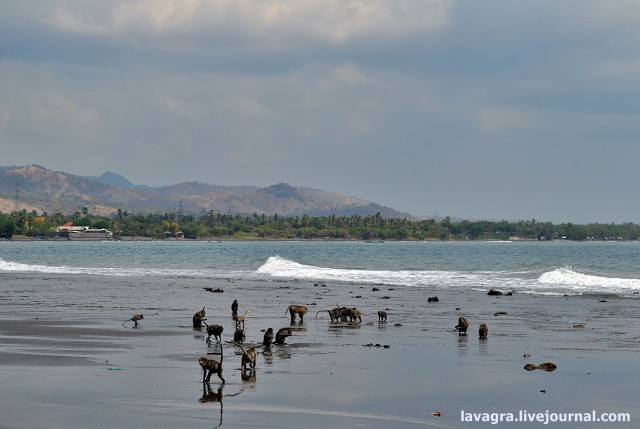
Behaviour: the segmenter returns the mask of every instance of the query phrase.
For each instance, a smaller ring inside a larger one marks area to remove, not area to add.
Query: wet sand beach
[[[488,296],[485,292],[345,284],[316,284],[305,281],[274,282],[224,281],[214,284],[197,279],[182,279],[167,293],[167,279],[92,278],[91,291],[79,292],[83,276],[15,274],[1,274],[5,301],[0,310],[0,429],[111,428],[244,428],[248,427],[303,428],[411,428],[415,427],[460,428],[497,427],[489,422],[461,422],[461,413],[571,412],[630,413],[632,422],[609,424],[621,428],[638,427],[637,390],[640,379],[640,300],[606,296],[572,297],[528,295]],[[239,349],[229,344],[235,330],[229,305],[238,298],[241,314],[250,309],[246,317],[247,344],[260,344],[265,328],[291,327],[294,334],[282,345],[259,351],[255,375],[241,373]],[[191,327],[192,314],[205,306],[208,323],[223,324],[224,387],[215,375],[203,385],[198,357],[220,358],[218,345],[206,343],[206,331]],[[325,311],[338,305],[360,308],[364,314],[362,324],[331,323]],[[20,301],[19,292],[32,283],[47,285],[39,302]],[[286,309],[292,303],[309,307],[304,323],[291,325]],[[504,427],[603,427],[581,423],[525,423],[496,425]],[[523,370],[525,363],[538,364],[551,360],[559,367],[553,372]],[[67,299],[76,303],[58,308],[46,297],[70,289]],[[466,337],[452,331],[460,315],[469,319],[470,326]],[[131,294],[127,305],[109,306],[109,294]],[[485,341],[478,338],[478,324],[487,323],[490,333]],[[123,322],[136,313],[145,314],[138,327]],[[387,323],[378,323],[377,310],[387,310]],[[205,287],[224,290],[220,293],[208,292]],[[439,296],[439,302],[426,302],[431,296]]]

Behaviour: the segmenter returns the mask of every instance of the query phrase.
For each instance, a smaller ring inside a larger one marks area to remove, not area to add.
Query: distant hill
[[[329,216],[375,215],[378,211],[383,218],[412,218],[411,215],[361,199],[338,193],[280,183],[264,188],[252,186],[234,186],[214,185],[197,182],[189,182],[155,188],[144,185],[135,185],[121,175],[109,171],[99,176],[78,176],[63,172],[53,171],[38,165],[0,167],[0,211],[8,212],[16,209],[51,213],[58,211],[65,213],[81,212],[85,206],[93,214],[107,216],[116,213],[118,209],[132,213],[184,212],[198,215],[212,211],[224,213],[247,215],[258,214],[290,216]]]
[[[115,186],[127,189],[134,189],[137,187],[123,176],[112,172],[106,172],[99,176],[82,176],[83,178],[104,184],[109,185]]]

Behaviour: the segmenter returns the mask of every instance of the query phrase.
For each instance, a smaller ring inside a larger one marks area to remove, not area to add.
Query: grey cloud
[[[0,144],[4,164],[36,164],[77,174],[98,175],[109,169],[124,175],[135,183],[155,185],[197,180],[211,183],[269,185],[281,181],[351,194],[418,215],[436,214],[477,218],[532,218],[557,221],[637,221],[637,175],[638,95],[637,84],[639,22],[635,2],[620,2],[614,7],[591,1],[498,2],[406,1],[347,2],[142,0],[133,2],[57,1],[28,2],[9,0],[0,3],[0,79],[10,84],[0,86]]]

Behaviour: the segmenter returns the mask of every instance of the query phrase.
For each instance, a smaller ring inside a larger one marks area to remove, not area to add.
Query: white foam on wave
[[[271,256],[256,272],[260,274],[274,277],[342,282],[366,284],[382,284],[391,285],[448,287],[478,285],[489,287],[496,280],[488,278],[485,273],[466,273],[455,271],[421,270],[366,270],[350,269],[328,268],[302,264],[277,256]]]
[[[571,267],[559,268],[534,277],[532,268],[526,268],[509,272],[499,271],[476,271],[472,272],[454,271],[422,270],[411,271],[407,270],[390,271],[386,270],[365,270],[328,268],[302,264],[279,256],[271,256],[256,272],[262,275],[284,278],[330,281],[351,283],[396,285],[424,287],[461,288],[472,290],[487,290],[491,288],[516,291],[522,293],[553,296],[595,294],[609,294],[630,295],[636,291],[640,291],[640,279],[632,279],[612,278],[585,274],[574,271]]]
[[[486,290],[493,288],[504,290],[512,290],[523,293],[551,295],[614,294],[625,296],[630,296],[640,291],[640,279],[609,277],[578,272],[569,267],[559,268],[537,275],[532,268],[510,271],[477,271],[415,270],[369,270],[321,267],[303,264],[277,256],[272,256],[254,272],[244,271],[225,271],[201,269],[179,268],[93,267],[61,266],[52,266],[5,261],[0,257],[0,272],[33,272],[55,274],[79,274],[124,277],[212,278],[230,278],[254,280],[268,278],[277,278],[364,284],[380,284],[398,286],[453,288],[461,288],[469,290]]]
[[[51,266],[36,264],[29,264],[7,261],[0,258],[0,272],[30,272],[54,274],[75,274],[98,275],[122,277],[169,277],[174,278],[178,277],[203,278],[211,277],[211,273],[203,270],[164,268],[104,267],[87,267],[65,266]]]
[[[640,279],[607,277],[595,275],[585,274],[574,270],[570,267],[562,267],[542,274],[538,279],[541,288],[565,289],[574,292],[599,293],[626,294],[632,293],[640,290]]]

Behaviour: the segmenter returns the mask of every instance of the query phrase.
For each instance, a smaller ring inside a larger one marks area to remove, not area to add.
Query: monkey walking
[[[465,335],[469,325],[469,323],[467,319],[463,317],[459,317],[458,323],[459,324],[455,326],[455,330],[458,330],[459,336],[461,336]]]
[[[207,337],[206,342],[211,342],[210,337],[213,336],[217,343],[221,343],[221,335],[224,329],[224,327],[220,325],[215,324],[213,325],[209,325],[204,321],[202,322],[205,324],[208,336]]]
[[[324,311],[328,312],[329,315],[332,323],[337,322],[341,320],[341,308],[333,308],[335,309],[327,310],[321,310],[316,313],[316,320],[317,318],[319,313]]]
[[[386,311],[381,311],[383,310],[377,312],[378,315],[379,323],[383,323],[387,321],[387,315]]]
[[[243,330],[245,326],[244,324],[246,315],[249,314],[250,310],[248,310],[241,316],[237,315],[237,314],[231,318],[235,321],[235,323],[236,329],[240,328],[241,325]]]
[[[488,328],[486,324],[481,324],[479,327],[479,338],[482,339],[486,339],[488,336]]]
[[[124,327],[126,322],[133,321],[134,323],[134,327],[137,327],[138,325],[138,321],[139,321],[145,318],[144,317],[142,314],[136,314],[130,319],[129,319],[122,323],[122,324]]]
[[[303,323],[304,314],[306,314],[308,310],[309,309],[305,306],[299,305],[290,305],[285,312],[285,316],[288,311],[290,314],[291,319],[291,323],[292,325],[295,321],[296,315],[298,315],[300,319],[300,323]]]
[[[223,371],[222,363],[223,359],[223,353],[222,344],[220,344],[220,361],[215,360],[204,357],[200,357],[199,361],[198,361],[203,371],[203,383],[210,382],[211,375],[215,372],[224,385],[225,381],[222,375]]]
[[[350,308],[346,307],[340,307],[340,317],[343,322],[354,322],[357,320],[360,324],[361,322],[362,313],[355,307]]]
[[[255,347],[250,348],[245,350],[239,343],[233,342],[234,345],[238,347],[242,350],[241,367],[242,372],[247,370],[247,364],[252,370],[256,368],[255,367],[257,355],[257,352]]]
[[[193,327],[196,328],[201,328],[204,320],[206,320],[205,318],[206,312],[205,314],[205,309],[203,306],[203,309],[197,312],[193,315]]]

